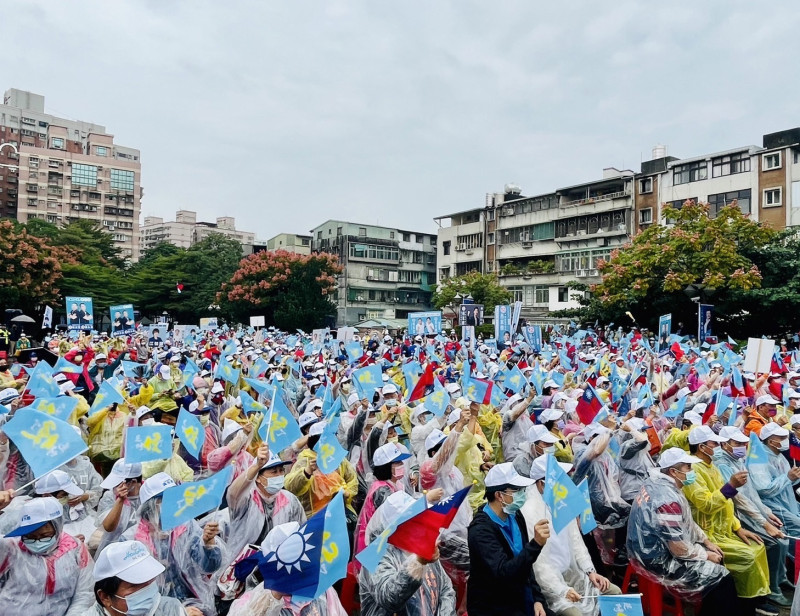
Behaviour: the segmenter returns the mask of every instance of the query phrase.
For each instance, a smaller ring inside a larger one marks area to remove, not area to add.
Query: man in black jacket
[[[547,614],[544,598],[532,572],[532,566],[550,534],[549,523],[543,519],[536,523],[534,539],[529,539],[524,518],[519,510],[525,501],[525,488],[534,482],[516,473],[512,463],[503,463],[493,467],[487,474],[485,482],[487,503],[476,512],[468,530],[468,539],[470,559],[470,574],[467,587],[467,610],[470,616],[543,616]]]

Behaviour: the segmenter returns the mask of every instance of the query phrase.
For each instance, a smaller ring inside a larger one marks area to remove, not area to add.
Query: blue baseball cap
[[[40,498],[34,498],[24,504],[20,512],[19,526],[4,536],[8,538],[23,536],[35,531],[51,521],[62,517],[63,509],[58,500],[52,497],[44,497]]]

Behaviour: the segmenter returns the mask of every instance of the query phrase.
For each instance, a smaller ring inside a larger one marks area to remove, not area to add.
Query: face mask
[[[559,430],[563,430],[565,428],[566,424],[564,420],[558,420],[556,423],[556,425]]]
[[[57,537],[55,535],[49,538],[36,540],[32,539],[23,539],[23,543],[30,552],[40,555],[45,554],[50,551],[57,541]]]
[[[117,598],[122,599],[126,602],[127,606],[126,616],[144,616],[150,613],[156,605],[160,598],[159,589],[155,581],[151,584],[125,597],[120,597],[115,595]]]
[[[732,454],[734,458],[740,459],[745,457],[747,452],[747,445],[741,446],[734,446],[732,449]]]
[[[141,425],[144,426],[152,426],[156,424],[155,419],[149,418],[151,419],[146,419],[141,421]]]
[[[204,426],[204,427],[208,425],[210,420],[210,416],[208,413],[204,413],[199,416],[200,421],[202,426]]]
[[[405,466],[401,465],[397,467],[392,468],[393,478],[398,479],[399,479],[405,476]]]
[[[342,391],[342,392],[346,394],[349,393],[351,388],[349,384],[344,384],[340,387]]]
[[[57,499],[59,503],[63,506],[67,506],[69,501],[69,497],[62,497]]]
[[[555,453],[555,449],[556,449],[554,445],[549,445],[543,449],[543,454],[548,454],[552,455]]]
[[[526,495],[524,490],[519,490],[514,493],[512,502],[509,504],[503,506],[503,510],[506,514],[510,515],[514,515],[524,504],[526,499]]]
[[[693,470],[686,472],[685,479],[681,481],[683,485],[686,486],[692,485],[696,480],[696,471]]]
[[[284,488],[285,480],[285,475],[278,475],[280,476],[269,477],[267,481],[267,485],[266,490],[269,494],[275,494]]]
[[[394,443],[398,443],[399,439],[399,437],[395,436],[396,437],[391,437],[387,438],[387,442]]]
[[[782,440],[779,444],[778,448],[780,452],[781,451],[785,451],[789,449],[789,444],[788,440]]]
[[[388,408],[391,408],[397,406],[398,402],[397,400],[393,399],[387,399],[385,403]]]

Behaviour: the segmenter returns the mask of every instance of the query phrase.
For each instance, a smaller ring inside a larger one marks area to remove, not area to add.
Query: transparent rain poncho
[[[627,520],[630,506],[622,497],[620,489],[620,474],[619,467],[608,451],[608,446],[610,439],[610,432],[596,437],[585,447],[576,451],[575,456],[575,470],[573,479],[576,484],[580,483],[584,478],[588,478],[588,485],[593,514],[600,529],[615,529],[624,526]]]
[[[638,492],[643,482],[649,475],[650,470],[656,467],[649,453],[650,443],[645,434],[640,431],[635,433],[626,433],[621,445],[618,458],[618,465],[620,470],[619,479],[621,497],[627,502],[631,502]]]
[[[116,527],[113,531],[105,531],[102,524],[104,519],[109,513],[114,504],[116,498],[113,490],[107,490],[102,497],[98,505],[97,524],[97,530],[100,536],[99,541],[94,553],[99,554],[105,546],[114,541],[118,541],[124,532],[137,523],[139,519],[138,515],[139,499],[138,495],[128,497],[124,502],[119,521]]]

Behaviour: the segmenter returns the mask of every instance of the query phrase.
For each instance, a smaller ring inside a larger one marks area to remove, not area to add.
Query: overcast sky
[[[748,144],[760,145],[764,133],[800,126],[800,83],[797,78],[800,22],[796,1],[612,2],[459,1],[164,0],[5,0],[0,15],[0,39],[3,51],[0,90],[15,87],[46,95],[46,112],[105,125],[119,143],[142,150],[143,213],[173,219],[176,208],[197,210],[202,220],[233,214],[239,227],[255,231],[262,240],[282,231],[303,233],[331,217],[433,232],[434,216],[484,205],[485,195],[514,180],[527,196],[601,177],[604,166],[637,169],[656,143],[666,144],[670,155],[691,156]]]

